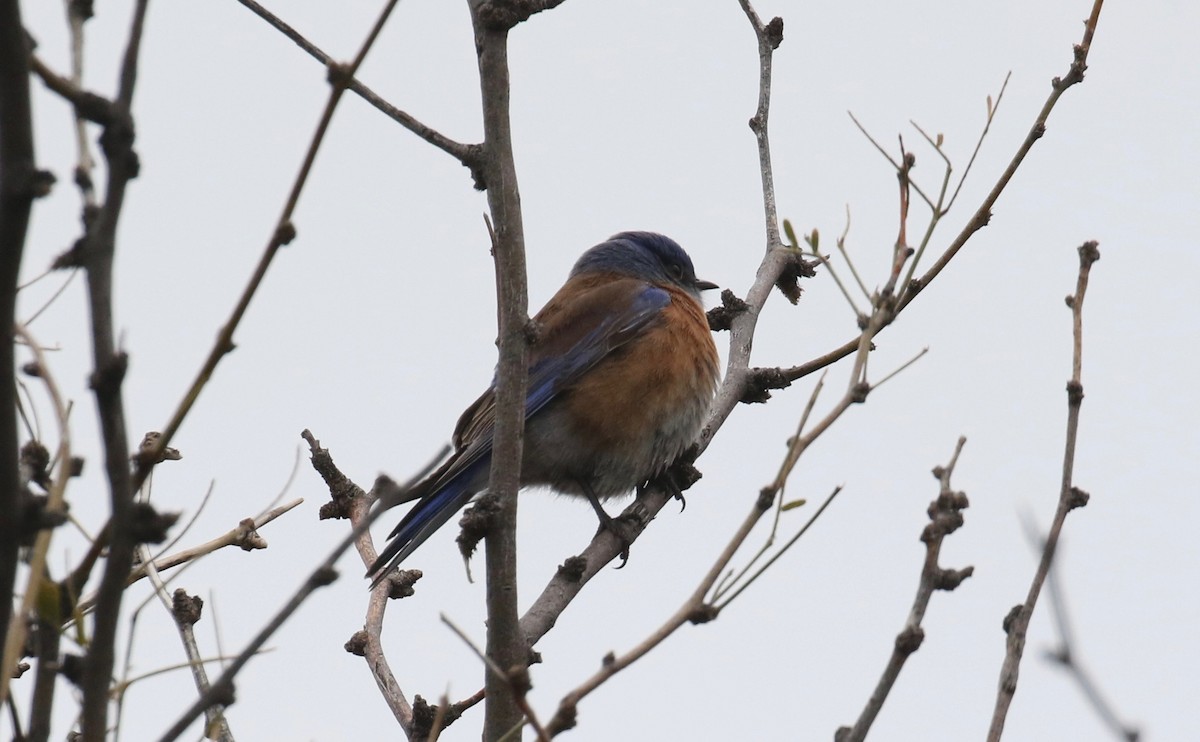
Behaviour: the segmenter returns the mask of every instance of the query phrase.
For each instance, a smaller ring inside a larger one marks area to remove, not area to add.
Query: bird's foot
[[[683,492],[694,484],[702,475],[695,467],[690,459],[686,457],[681,457],[649,483],[662,488],[681,503],[681,513],[686,509],[686,501]]]
[[[623,568],[628,560],[630,547],[636,535],[636,531],[629,522],[619,519],[614,519],[605,511],[593,489],[587,482],[580,481],[580,486],[595,512],[600,524],[596,535],[606,530],[615,536],[622,545],[619,555],[622,563],[616,568]]]
[[[610,533],[621,543],[621,549],[618,554],[622,562],[616,568],[623,568],[628,562],[630,551],[635,535],[632,524],[623,518],[612,518],[601,508],[597,508],[597,513],[600,523],[597,531],[597,535],[605,531]]]

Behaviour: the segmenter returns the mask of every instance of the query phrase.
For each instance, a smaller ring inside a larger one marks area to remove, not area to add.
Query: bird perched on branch
[[[525,433],[520,478],[522,486],[546,485],[561,493],[587,497],[604,524],[612,523],[599,501],[634,490],[665,471],[696,439],[710,406],[719,376],[717,354],[699,293],[717,285],[697,278],[690,257],[676,242],[658,233],[625,231],[586,251],[577,261],[564,285],[534,318],[538,337],[527,351],[528,380],[525,404]],[[460,416],[453,438],[454,450],[449,459],[406,494],[402,501],[419,500],[389,535],[390,540],[368,571],[375,585],[488,485],[491,461],[495,412],[495,382]]]

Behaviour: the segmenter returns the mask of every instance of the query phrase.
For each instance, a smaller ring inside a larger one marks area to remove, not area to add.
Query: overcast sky
[[[574,739],[825,739],[857,718],[910,608],[924,552],[918,538],[937,485],[928,470],[947,461],[960,434],[969,438],[953,482],[971,498],[965,527],[945,543],[942,565],[976,569],[957,592],[933,596],[923,648],[911,658],[874,729],[878,740],[980,740],[990,719],[1004,646],[1001,619],[1026,594],[1036,561],[1021,523],[1048,524],[1058,495],[1070,368],[1070,315],[1062,299],[1074,290],[1079,243],[1100,241],[1084,314],[1084,402],[1075,480],[1093,499],[1069,516],[1058,566],[1080,655],[1120,714],[1154,741],[1200,738],[1200,595],[1196,357],[1199,88],[1195,53],[1196,3],[1160,0],[1105,7],[1084,84],[1068,91],[986,227],[880,340],[870,368],[876,379],[928,345],[930,354],[848,413],[799,463],[787,495],[818,500],[839,483],[846,490],[809,535],[714,623],[688,628],[582,703]],[[278,256],[227,357],[174,442],[185,458],[156,472],[154,502],[192,515],[211,481],[215,492],[185,542],[209,540],[273,500],[302,456],[289,493],[306,503],[264,530],[268,551],[217,553],[176,583],[209,601],[198,632],[205,652],[215,655],[214,616],[225,652],[237,652],[346,530],[315,517],[328,492],[300,452],[300,430],[310,428],[348,475],[367,486],[380,471],[405,479],[448,440],[458,413],[489,383],[495,358],[494,280],[482,215],[487,207],[464,168],[350,94],[340,106],[294,220],[300,236]],[[510,37],[514,136],[528,249],[531,312],[556,291],[579,252],[624,228],[663,231],[690,251],[700,276],[745,295],[764,249],[757,156],[747,122],[757,101],[756,41],[736,2],[570,2],[517,28]],[[125,387],[131,443],[166,424],[266,244],[328,93],[323,68],[234,0],[151,4],[134,107],[142,172],[130,188],[117,243],[117,321],[131,364]],[[759,1],[759,14],[787,21],[776,63],[771,128],[780,213],[803,231],[818,227],[828,250],[852,213],[848,245],[868,283],[881,285],[897,230],[896,176],[845,115],[848,109],[893,151],[898,133],[917,155],[916,179],[930,189],[941,181],[939,161],[908,122],[941,134],[961,172],[1006,73],[1013,76],[971,178],[929,248],[939,253],[976,208],[1022,139],[1081,36],[1090,1],[794,3]],[[612,651],[623,652],[659,625],[690,592],[776,470],[815,380],[809,378],[760,405],[737,409],[704,457],[685,512],[670,504],[635,546],[626,569],[602,571],[541,643],[531,703],[543,718]],[[355,555],[344,557],[342,580],[316,594],[241,676],[229,723],[239,740],[357,740],[398,736],[364,663],[341,648],[362,623],[367,596]],[[359,74],[385,98],[460,142],[481,139],[475,57],[465,2],[403,1]],[[482,644],[484,585],[466,583],[450,525],[409,561],[426,573],[415,598],[391,605],[384,639],[393,668],[408,695],[468,697],[482,682],[477,659],[437,621],[442,611]],[[95,530],[107,510],[93,401],[85,387],[91,357],[81,276],[30,329],[53,353],[52,370],[75,402],[73,444],[89,461],[68,492],[74,516]],[[1056,636],[1044,600],[1034,616],[1007,740],[1106,739],[1106,731],[1065,674],[1042,658]],[[54,195],[36,204],[23,273],[36,276],[79,235],[70,110],[35,82],[38,163],[59,175]],[[794,308],[776,294],[759,322],[753,365],[801,364],[854,336],[854,317],[824,271]],[[588,506],[536,492],[522,496],[519,533],[522,606],[596,527]],[[352,58],[381,3],[268,0],[267,5],[337,59]],[[155,738],[195,697],[182,671],[129,691],[123,739]],[[86,86],[112,94],[132,3],[110,0],[87,27]],[[183,660],[166,612],[147,606],[133,653],[135,674]],[[69,69],[62,3],[39,0],[21,8],[43,59],[60,72]],[[81,539],[62,528],[51,556],[56,577],[84,551]],[[28,318],[67,277],[56,274],[21,295],[20,314]],[[452,726],[443,739],[477,739],[482,710]],[[833,368],[818,411],[837,399],[849,368]],[[788,530],[808,516],[802,508],[783,518]],[[67,733],[66,702],[54,738]]]

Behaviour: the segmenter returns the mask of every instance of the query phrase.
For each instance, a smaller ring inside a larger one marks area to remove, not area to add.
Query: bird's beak
[[[694,284],[697,289],[702,290],[710,290],[720,288],[717,284],[705,280],[697,279]]]

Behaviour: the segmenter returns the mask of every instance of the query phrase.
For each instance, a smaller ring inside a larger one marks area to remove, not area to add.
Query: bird
[[[697,278],[691,258],[676,241],[655,232],[624,231],[585,251],[572,268],[564,285],[533,318],[535,334],[527,353],[528,376],[520,486],[546,486],[562,494],[588,498],[604,526],[612,524],[599,501],[628,493],[659,476],[694,443],[709,411],[719,379],[719,359],[700,295],[718,285]],[[367,572],[375,586],[488,485],[492,457],[496,379],[462,414],[453,433],[453,450],[448,459],[404,495],[383,507],[418,500],[389,535],[389,540]]]

